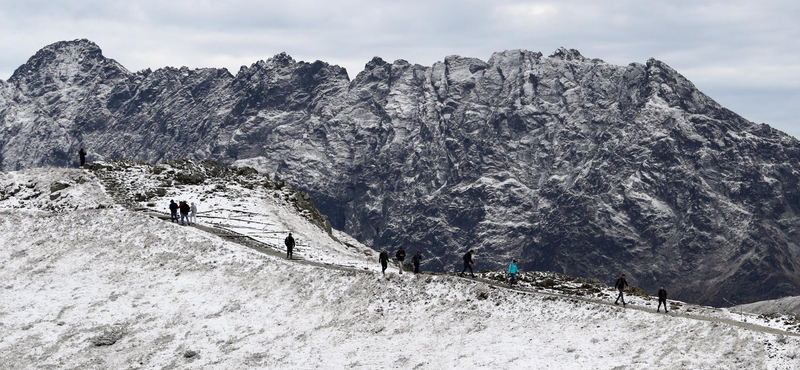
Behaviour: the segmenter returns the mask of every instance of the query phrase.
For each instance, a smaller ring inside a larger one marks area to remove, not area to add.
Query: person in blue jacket
[[[511,277],[510,281],[509,286],[513,286],[514,282],[516,281],[515,277],[518,272],[518,269],[516,264],[518,260],[514,259],[513,260],[509,266],[508,273],[509,273]]]

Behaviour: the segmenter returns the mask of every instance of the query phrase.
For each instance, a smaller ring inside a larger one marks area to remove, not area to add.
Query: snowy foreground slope
[[[450,276],[397,274],[395,269],[385,278],[373,271],[340,271],[282,260],[236,244],[191,227],[183,227],[114,205],[95,176],[82,170],[36,169],[0,175],[0,290],[0,368],[149,369],[153,368],[242,369],[248,368],[317,369],[361,368],[434,369],[464,368],[567,369],[637,369],[666,364],[670,369],[796,369],[800,364],[798,337],[774,335],[730,325],[584,302],[573,298],[516,292]],[[70,186],[52,192],[56,181]]]

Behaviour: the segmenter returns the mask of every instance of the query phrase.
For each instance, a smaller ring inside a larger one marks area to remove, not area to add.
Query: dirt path
[[[460,277],[458,275],[429,272],[424,272],[425,275],[447,276],[485,284],[496,288],[527,295],[541,295],[593,304],[603,305],[622,310],[635,310],[648,313],[655,314],[651,309],[640,306],[629,305],[625,307],[619,306],[611,302],[598,299],[573,296],[551,292],[541,291],[536,289],[516,288],[510,288],[504,283],[489,279]],[[197,224],[190,226],[195,228],[257,251],[264,254],[280,258],[285,258],[285,253],[281,247],[259,241],[253,238],[219,226],[212,227]],[[800,337],[800,333],[795,333],[773,328],[729,319],[708,317],[686,313],[679,313],[671,312],[659,315],[666,315],[694,320],[723,324],[742,328],[748,330],[777,335]],[[165,213],[159,213],[144,209],[137,209],[132,202],[113,191],[117,189],[113,179],[98,176],[105,186],[109,194],[117,201],[132,210],[170,222],[170,216]],[[372,273],[363,269],[326,263],[322,263],[295,257],[292,262],[321,268],[358,273]]]

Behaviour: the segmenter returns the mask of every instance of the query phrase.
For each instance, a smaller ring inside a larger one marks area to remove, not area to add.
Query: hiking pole
[[[743,315],[743,308],[740,306],[739,305],[740,311],[740,318],[741,318],[743,322],[747,322]],[[724,301],[730,304],[735,307],[736,306],[738,306],[738,303],[727,300],[729,299],[723,298]],[[735,314],[735,309],[734,312]]]

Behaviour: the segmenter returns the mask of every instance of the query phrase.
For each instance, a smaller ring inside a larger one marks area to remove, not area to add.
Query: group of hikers
[[[186,225],[197,224],[197,207],[193,201],[190,205],[187,201],[181,201],[178,203],[171,199],[169,207],[171,214],[171,222],[180,223],[181,225]],[[178,212],[180,212],[180,220],[178,217]],[[187,222],[184,224],[184,219]]]

